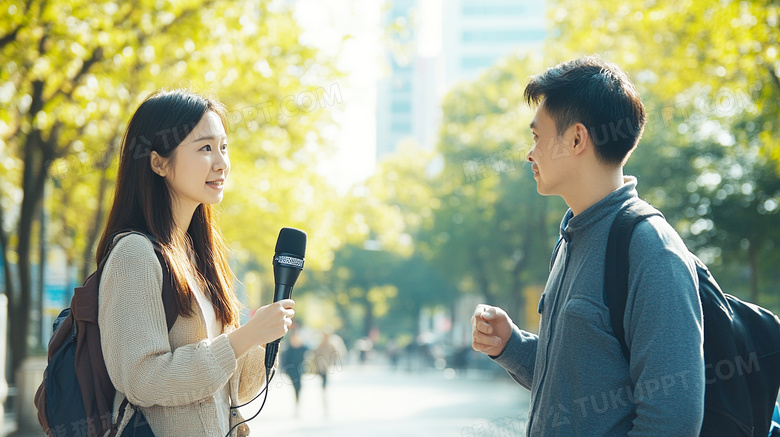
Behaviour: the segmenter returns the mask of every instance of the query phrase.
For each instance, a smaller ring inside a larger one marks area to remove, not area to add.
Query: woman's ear
[[[167,169],[168,159],[160,156],[156,151],[152,151],[150,155],[150,164],[152,171],[162,177],[165,177],[167,173]]]

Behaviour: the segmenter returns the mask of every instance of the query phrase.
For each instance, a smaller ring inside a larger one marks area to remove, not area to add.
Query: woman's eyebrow
[[[205,136],[197,139],[192,142],[197,142],[205,140],[216,140],[222,138],[226,139],[227,137],[228,136],[224,135],[220,137],[212,136]]]

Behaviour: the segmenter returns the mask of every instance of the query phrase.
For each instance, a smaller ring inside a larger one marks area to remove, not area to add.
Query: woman
[[[265,380],[263,345],[285,335],[294,313],[292,300],[285,300],[260,308],[245,325],[239,326],[240,304],[232,288],[232,274],[227,259],[227,249],[217,226],[213,205],[222,201],[224,184],[230,172],[223,105],[216,101],[182,90],[155,92],[139,106],[129,123],[123,139],[114,200],[98,249],[97,260],[107,257],[99,288],[99,323],[103,353],[109,375],[117,391],[114,406],[115,421],[124,398],[141,410],[156,436],[223,436],[243,419],[236,409],[229,408],[252,399],[260,390]],[[163,266],[167,266],[177,297],[178,317],[169,332],[162,300]],[[160,245],[165,264],[161,266],[150,239],[137,233],[111,239],[111,235],[124,230],[136,230],[154,237]],[[118,427],[120,436],[133,413],[129,410]],[[234,435],[248,435],[248,427],[242,424]]]

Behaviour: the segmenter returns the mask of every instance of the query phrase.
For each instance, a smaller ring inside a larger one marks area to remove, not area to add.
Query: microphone
[[[273,262],[273,267],[275,287],[274,294],[274,302],[290,298],[296,281],[303,268],[307,239],[307,233],[298,229],[285,227],[281,229],[277,240]],[[269,374],[278,353],[281,338],[266,345],[265,359],[266,373]]]

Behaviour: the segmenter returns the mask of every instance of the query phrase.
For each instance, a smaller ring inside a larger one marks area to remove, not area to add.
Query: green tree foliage
[[[329,108],[342,103],[336,70],[316,50],[297,43],[301,32],[286,5],[251,1],[192,0],[176,2],[36,1],[4,2],[0,30],[0,174],[3,180],[0,210],[3,257],[19,265],[18,281],[7,274],[5,288],[11,307],[11,348],[14,369],[26,355],[31,298],[30,267],[35,254],[35,228],[48,179],[54,178],[47,207],[51,212],[51,241],[67,250],[70,265],[79,265],[82,277],[94,267],[93,251],[111,201],[118,147],[125,124],[142,99],[158,88],[188,87],[218,96],[230,110],[228,131],[232,168],[220,219],[227,239],[235,246],[238,264],[264,266],[270,257],[279,227],[296,226],[310,231],[310,268],[326,268],[332,249],[326,237],[336,217],[321,217],[335,195],[313,169],[316,161],[329,151],[319,133],[329,121]]]
[[[755,123],[751,121],[735,123],[736,131],[725,131],[720,123],[679,113],[669,117],[661,128],[652,129],[646,133],[627,165],[625,172],[639,176],[641,194],[663,210],[666,216],[686,241],[689,247],[714,268],[721,283],[728,290],[756,302],[769,298],[768,304],[777,305],[776,296],[771,296],[772,284],[776,282],[774,267],[778,256],[776,248],[780,238],[777,201],[780,196],[780,182],[775,171],[775,164],[763,155],[756,137],[752,137],[746,124]],[[761,289],[770,295],[761,297]]]
[[[755,127],[753,135],[759,137],[762,149],[780,162],[780,151],[777,101],[780,97],[780,5],[774,0],[705,2],[661,0],[631,2],[604,0],[583,3],[572,0],[558,0],[550,6],[550,13],[554,26],[549,50],[553,57],[562,60],[576,54],[599,53],[630,71],[643,94],[649,92],[676,107],[688,107],[710,117],[728,118],[746,109],[739,101],[746,97],[752,104],[750,112],[765,121]]]
[[[344,324],[341,332],[347,340],[368,336],[373,328],[378,328],[381,334],[391,337],[401,333],[417,333],[417,322],[421,309],[426,306],[446,305],[451,302],[456,293],[450,282],[434,268],[424,242],[425,230],[432,225],[434,212],[440,202],[434,196],[435,181],[430,174],[432,154],[415,148],[401,147],[399,151],[383,160],[379,165],[376,174],[363,183],[357,184],[340,203],[337,215],[344,218],[348,224],[333,236],[341,247],[335,250],[331,270],[315,273],[313,284],[305,289],[325,296],[337,309]]]
[[[717,277],[733,292],[757,301],[776,279],[773,267],[776,263],[780,224],[778,177],[780,158],[779,130],[780,68],[780,5],[771,1],[677,2],[659,0],[632,3],[610,0],[583,3],[561,0],[551,5],[550,12],[554,27],[548,50],[555,62],[594,52],[626,69],[640,90],[648,115],[648,124],[639,147],[625,170],[640,177],[640,192],[660,207],[693,249],[716,268]]]
[[[547,264],[557,234],[556,225],[566,208],[559,199],[541,197],[538,193],[525,158],[532,143],[529,125],[534,113],[523,104],[522,95],[528,76],[542,68],[541,58],[521,55],[503,60],[474,82],[460,84],[445,98],[439,148],[444,160],[443,170],[437,180],[438,207],[434,213],[435,221],[421,244],[430,246],[434,261],[446,277],[452,278],[461,292],[484,295],[487,303],[503,305],[522,326],[526,303],[523,291],[526,286],[543,284],[547,276]]]

